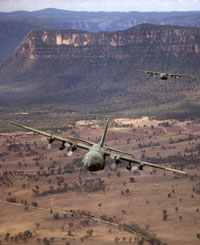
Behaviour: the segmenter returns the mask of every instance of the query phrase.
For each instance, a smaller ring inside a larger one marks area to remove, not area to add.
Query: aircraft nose
[[[88,170],[91,171],[97,171],[98,169],[97,165],[96,164],[91,162],[87,162],[86,165]]]
[[[91,170],[92,169],[95,167],[95,164],[91,162],[87,162],[86,164],[87,168]]]
[[[86,165],[89,169],[92,165],[92,163],[91,162],[87,162]]]

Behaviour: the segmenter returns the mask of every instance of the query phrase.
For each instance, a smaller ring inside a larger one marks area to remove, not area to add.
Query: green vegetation
[[[2,87],[0,94],[1,114],[0,131],[8,129],[8,121],[21,121],[40,128],[53,129],[57,128],[66,129],[69,122],[73,124],[76,120],[85,119],[95,119],[104,118],[108,115],[115,117],[125,117],[132,118],[146,116],[163,119],[169,118],[184,119],[199,117],[200,104],[199,100],[200,92],[199,80],[186,78],[179,80],[170,79],[164,83],[157,78],[147,77],[142,73],[136,70],[141,69],[163,70],[166,65],[168,72],[198,75],[199,71],[199,55],[197,50],[200,40],[200,30],[196,28],[171,26],[155,26],[147,24],[143,24],[125,31],[110,33],[90,33],[79,31],[46,31],[49,39],[47,44],[42,38],[44,31],[31,31],[17,50],[12,54],[8,60],[0,65],[0,83]],[[76,45],[59,45],[55,44],[56,35],[61,34],[66,38],[73,33],[78,36]],[[84,35],[88,35],[86,41],[90,40],[86,47],[82,45]],[[110,44],[113,40],[121,45],[114,46]],[[30,55],[34,56],[34,59],[29,59]],[[31,39],[35,41],[30,44]]]

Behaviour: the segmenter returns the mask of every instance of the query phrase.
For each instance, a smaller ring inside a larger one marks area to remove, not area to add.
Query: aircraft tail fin
[[[165,63],[164,72],[165,73],[167,73],[167,65]]]
[[[101,138],[100,145],[102,147],[103,147],[105,139],[106,134],[107,132],[109,121],[111,119],[108,118],[104,132]]]

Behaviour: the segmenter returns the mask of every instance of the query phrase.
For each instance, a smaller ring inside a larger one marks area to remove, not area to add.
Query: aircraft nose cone
[[[88,161],[86,165],[88,170],[91,171],[97,171],[98,169],[97,165],[93,163],[89,162]]]
[[[86,164],[88,168],[91,168],[92,167],[92,163],[91,162],[87,162],[87,164]]]

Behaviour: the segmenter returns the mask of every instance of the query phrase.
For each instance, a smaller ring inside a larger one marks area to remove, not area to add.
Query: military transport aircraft
[[[132,168],[132,163],[138,164],[138,169],[143,171],[143,167],[146,166],[174,172],[177,173],[186,174],[185,172],[166,167],[156,164],[150,163],[136,159],[129,153],[118,150],[114,148],[108,147],[104,144],[109,122],[109,119],[108,120],[104,132],[99,143],[99,144],[94,143],[86,140],[70,136],[68,138],[64,138],[54,135],[29,127],[16,123],[10,123],[14,125],[22,128],[42,135],[47,137],[50,145],[55,141],[60,141],[61,145],[59,149],[62,150],[66,148],[72,152],[79,148],[83,149],[88,151],[82,159],[82,165],[89,171],[93,171],[104,170],[106,163],[106,157],[109,157],[115,160],[115,166],[121,162],[121,160],[128,162],[127,169],[130,171]]]
[[[161,81],[162,80],[168,80],[168,76],[169,77],[173,78],[178,79],[182,77],[195,78],[195,76],[186,75],[176,74],[172,74],[165,72],[158,72],[143,70],[138,70],[142,72],[143,72],[147,75],[148,75],[152,76],[157,77],[158,74]]]

